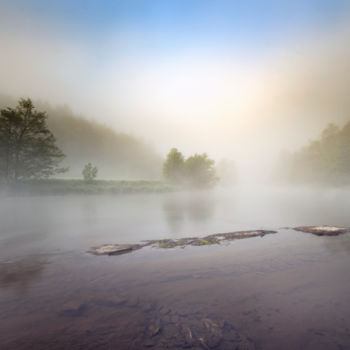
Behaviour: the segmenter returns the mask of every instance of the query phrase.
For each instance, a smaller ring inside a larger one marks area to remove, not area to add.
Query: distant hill
[[[57,140],[58,145],[67,156],[62,162],[62,166],[69,166],[70,170],[64,177],[81,177],[81,172],[85,164],[91,162],[99,168],[98,178],[126,179],[157,179],[161,178],[162,157],[156,152],[152,146],[137,138],[127,134],[119,133],[112,129],[94,121],[91,121],[76,115],[66,106],[53,107],[46,103],[33,101],[36,108],[41,111],[46,111],[48,116],[48,124],[50,129],[53,133]],[[0,95],[0,108],[13,107],[17,105],[17,100],[13,98]]]
[[[350,184],[350,121],[341,128],[333,124],[328,125],[323,131],[319,139],[311,141],[307,145],[293,153],[286,153],[281,156],[275,173],[282,179],[290,183],[303,183],[347,185]]]

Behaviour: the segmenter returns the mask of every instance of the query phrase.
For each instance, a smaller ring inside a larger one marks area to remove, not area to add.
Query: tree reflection
[[[215,210],[215,201],[212,195],[207,192],[193,192],[189,193],[173,194],[166,198],[163,204],[163,208],[169,228],[172,233],[176,233],[181,232],[185,220],[189,220],[190,222],[201,223],[207,222],[209,220],[213,217]]]

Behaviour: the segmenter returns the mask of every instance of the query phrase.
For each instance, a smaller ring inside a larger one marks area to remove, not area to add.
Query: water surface
[[[350,292],[350,234],[334,237],[318,237],[286,228],[295,226],[327,224],[331,225],[350,226],[348,212],[350,201],[349,190],[320,190],[250,189],[243,190],[221,190],[210,193],[139,194],[118,196],[67,196],[11,198],[0,198],[0,348],[9,349],[140,349],[144,348],[163,349],[203,348],[224,349],[345,349],[350,347],[350,310],[348,303]],[[218,246],[191,247],[162,250],[148,247],[132,253],[114,257],[89,255],[85,252],[91,246],[108,243],[130,243],[148,239],[173,238],[196,236],[244,229],[276,229],[278,234],[236,241]]]

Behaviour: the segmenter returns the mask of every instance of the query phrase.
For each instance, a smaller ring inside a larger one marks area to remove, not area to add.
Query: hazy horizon
[[[42,1],[3,1],[0,16],[0,39],[2,44],[0,93],[16,97],[29,97],[56,105],[67,104],[76,113],[109,126],[117,131],[135,135],[154,145],[157,151],[165,155],[171,147],[178,147],[185,155],[206,152],[215,159],[228,158],[236,161],[240,169],[259,169],[270,164],[282,150],[293,150],[318,137],[323,129],[331,122],[342,125],[349,120],[350,103],[348,97],[350,83],[346,75],[350,67],[350,41],[349,7],[345,1],[297,1],[290,4],[283,4],[272,1],[254,1],[248,4],[238,2],[182,1],[165,3],[161,1],[102,2],[52,1],[49,6]]]

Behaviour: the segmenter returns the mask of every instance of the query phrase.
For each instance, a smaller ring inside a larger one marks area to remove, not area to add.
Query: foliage
[[[176,148],[170,149],[170,151],[163,166],[163,173],[166,179],[171,182],[176,184],[180,184],[192,187],[208,187],[214,185],[217,179],[215,175],[214,160],[208,158],[207,154],[196,154],[186,159],[184,157]]]
[[[116,131],[110,127],[104,125],[76,114],[67,106],[58,106],[54,107],[44,102],[36,101],[35,106],[40,110],[45,110],[48,116],[47,123],[49,128],[55,136],[58,146],[66,155],[64,161],[69,167],[69,172],[65,174],[65,177],[80,177],[83,167],[89,162],[94,164],[98,164],[98,176],[107,178],[150,179],[160,179],[162,166],[163,161],[161,155],[156,152],[154,147],[145,142],[141,139],[128,134]],[[0,109],[6,106],[15,107],[16,101],[9,97],[4,96],[0,94]]]
[[[186,159],[185,164],[185,171],[186,179],[189,185],[193,187],[208,187],[213,185],[216,181],[215,171],[214,164],[214,160],[208,158],[207,153],[201,154],[196,154]]]
[[[184,157],[181,152],[179,152],[176,148],[172,148],[167,156],[166,160],[163,165],[163,173],[164,177],[172,183],[179,184],[183,183],[184,177],[184,168],[185,162]]]
[[[0,177],[7,182],[15,182],[19,180],[34,178],[46,178],[56,173],[62,173],[68,169],[58,168],[58,164],[65,157],[61,150],[55,145],[55,138],[52,133],[48,128],[46,122],[47,117],[45,112],[38,112],[30,99],[20,99],[17,106],[18,107],[2,109],[0,115]]]
[[[336,184],[349,183],[350,177],[350,121],[341,129],[333,124],[328,125],[323,131],[321,137],[317,140],[311,141],[308,145],[293,153],[286,153],[281,156],[278,166],[278,172],[280,177],[290,182],[323,183],[331,183]]]
[[[98,170],[96,166],[92,166],[92,165],[89,161],[89,163],[85,165],[84,169],[82,170],[82,174],[85,182],[90,183],[94,181],[94,180],[97,176]]]

